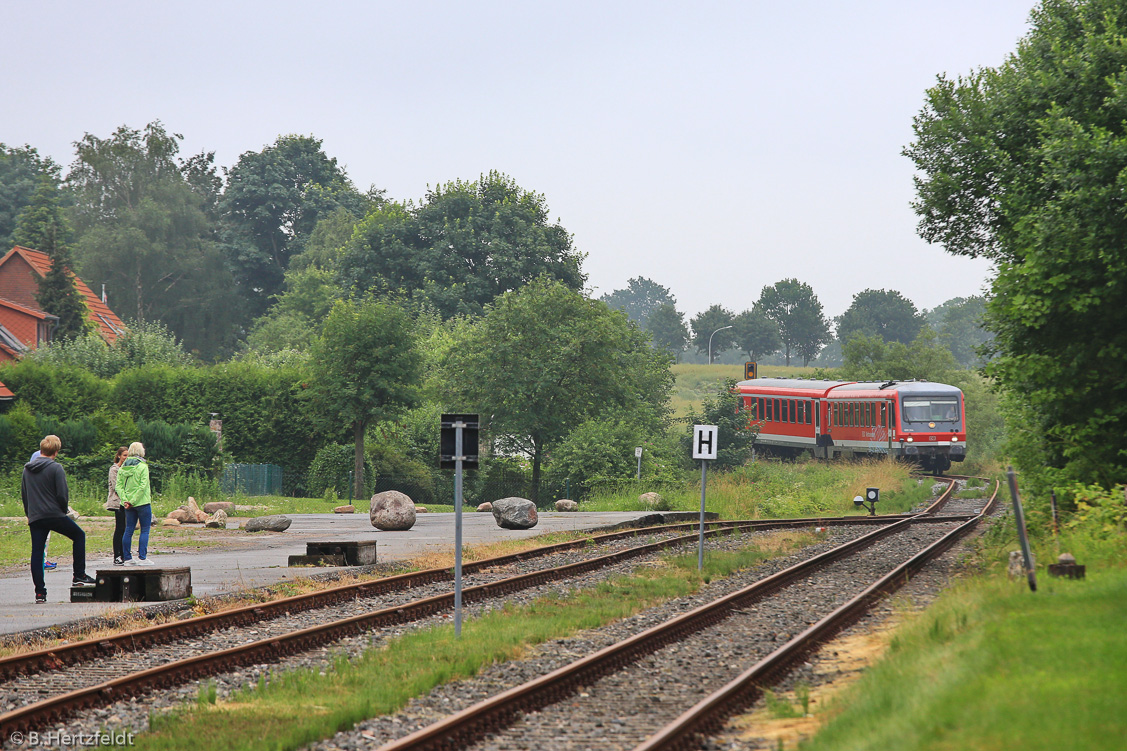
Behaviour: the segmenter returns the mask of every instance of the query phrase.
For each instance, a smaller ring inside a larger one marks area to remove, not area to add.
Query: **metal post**
[[[637,461],[637,468],[636,479],[640,481],[641,471],[642,455],[642,451],[640,448],[636,451]]]
[[[701,460],[701,496],[698,553],[698,571],[703,569],[704,530],[705,520],[706,471],[707,465],[707,460]]]
[[[1036,592],[1036,579],[1034,565],[1028,540],[1023,512],[1017,489],[1015,473],[1011,465],[1007,470],[1007,478],[1012,498],[1016,525],[1022,550],[1030,590]]]
[[[1053,530],[1054,539],[1059,533],[1059,522],[1057,500],[1054,488],[1050,494]]]
[[[355,470],[349,470],[349,480],[348,484],[349,488],[348,495],[349,505],[351,505],[353,501],[354,494],[354,490]]]
[[[455,636],[460,638],[462,617],[462,518],[463,432],[464,422],[456,422],[455,427],[455,570]]]

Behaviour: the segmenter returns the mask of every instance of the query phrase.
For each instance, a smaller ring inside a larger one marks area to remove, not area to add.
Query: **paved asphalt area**
[[[317,573],[339,570],[335,568],[287,568],[288,556],[305,554],[307,541],[377,541],[377,562],[404,560],[429,552],[453,552],[455,513],[420,513],[412,530],[396,532],[380,531],[371,526],[367,512],[350,515],[318,514],[290,514],[293,523],[285,533],[262,532],[239,538],[238,548],[209,547],[193,552],[150,555],[155,566],[191,567],[193,594],[198,597],[229,593]],[[53,535],[51,558],[60,561],[57,569],[46,572],[48,603],[36,604],[29,570],[0,577],[0,635],[51,626],[134,606],[129,603],[73,603],[69,601],[72,572],[68,540]],[[463,543],[471,545],[510,539],[521,539],[551,532],[605,528],[646,516],[644,512],[540,512],[537,526],[530,530],[501,530],[490,513],[463,513]],[[87,560],[87,572],[93,576],[101,569],[114,569],[111,559],[101,557]],[[236,529],[243,520],[232,519],[228,527]]]

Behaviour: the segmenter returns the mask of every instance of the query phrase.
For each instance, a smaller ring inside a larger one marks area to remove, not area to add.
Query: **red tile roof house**
[[[41,344],[50,341],[57,317],[39,309],[35,297],[38,287],[38,278],[46,276],[52,262],[47,254],[20,246],[16,246],[0,259],[0,363],[17,359],[26,352],[35,349]],[[125,329],[124,324],[88,286],[68,269],[89,311],[90,318],[105,341],[112,344]]]

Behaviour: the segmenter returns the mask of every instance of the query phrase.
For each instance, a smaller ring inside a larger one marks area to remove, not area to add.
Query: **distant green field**
[[[715,392],[719,384],[726,378],[743,379],[743,365],[675,364],[672,368],[676,381],[671,401],[675,416],[680,417],[686,416],[691,408],[699,409],[705,398]],[[814,368],[806,368],[795,366],[762,366],[759,370],[759,377],[808,377],[814,373]]]

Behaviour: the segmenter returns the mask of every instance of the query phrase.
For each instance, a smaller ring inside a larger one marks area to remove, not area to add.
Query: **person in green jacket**
[[[151,495],[148,465],[144,458],[145,454],[144,446],[139,442],[134,442],[128,447],[127,458],[117,473],[116,490],[126,514],[125,530],[122,539],[122,554],[125,565],[153,565],[147,558],[147,548],[152,518],[151,509]],[[138,549],[138,558],[134,560],[131,553],[133,533],[139,521],[141,528]]]

